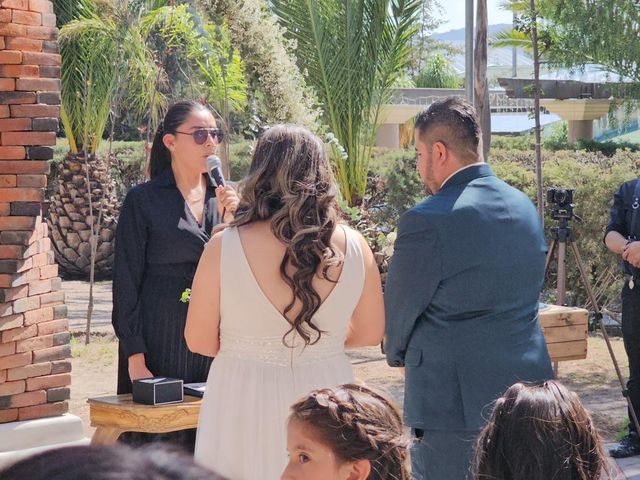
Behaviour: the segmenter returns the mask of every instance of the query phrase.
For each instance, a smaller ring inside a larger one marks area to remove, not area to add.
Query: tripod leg
[[[557,305],[564,305],[565,301],[566,291],[566,265],[565,261],[566,255],[566,242],[562,241],[559,241],[558,250],[558,259],[557,282]]]
[[[629,407],[629,411],[632,418],[630,419],[634,424],[637,430],[635,430],[640,432],[640,424],[637,417],[630,398],[627,391],[626,385],[614,352],[607,332],[604,323],[600,309],[584,268],[578,248],[574,241],[570,239],[570,245],[575,257],[582,281],[599,322],[599,326],[602,332],[604,338],[618,378],[622,391],[623,395],[626,399]]]
[[[548,273],[549,267],[553,258],[555,251],[557,247],[557,240],[553,239],[552,242],[547,254],[545,262],[544,274],[545,278],[547,277]]]
[[[550,266],[558,246],[558,239],[553,239],[547,254],[545,262],[544,274],[544,278],[547,278],[549,269]],[[553,361],[553,367],[554,377],[557,377],[558,373],[558,369],[559,365],[557,361]],[[563,264],[564,262],[564,254],[563,256]],[[558,270],[558,275],[560,272]]]

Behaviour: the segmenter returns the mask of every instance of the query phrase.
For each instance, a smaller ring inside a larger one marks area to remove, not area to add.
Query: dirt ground
[[[579,395],[582,401],[590,411],[605,442],[614,441],[616,435],[626,418],[626,403],[621,395],[619,383],[604,341],[600,335],[592,335],[589,339],[588,354],[587,359],[560,363],[558,378]],[[84,344],[84,335],[74,332],[72,343],[73,364],[70,408],[70,412],[82,418],[87,436],[91,435],[93,431],[89,424],[87,398],[115,393],[117,345],[113,334],[103,329],[99,334],[92,335],[91,342],[88,346]],[[373,388],[385,393],[396,401],[398,405],[402,405],[403,381],[400,372],[387,366],[378,348],[366,348],[350,353],[357,378]],[[625,376],[627,371],[627,361],[622,341],[620,337],[612,337],[612,346]]]

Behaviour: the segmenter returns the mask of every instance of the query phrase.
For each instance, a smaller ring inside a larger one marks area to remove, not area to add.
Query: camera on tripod
[[[564,219],[569,220],[575,217],[574,210],[573,196],[575,189],[569,189],[553,187],[547,190],[547,202],[552,205],[551,217],[555,220],[559,220]]]

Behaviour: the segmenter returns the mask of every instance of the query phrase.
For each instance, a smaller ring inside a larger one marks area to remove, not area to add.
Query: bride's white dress
[[[290,405],[314,389],[353,382],[353,372],[344,348],[347,325],[361,295],[364,283],[364,262],[358,238],[352,230],[345,228],[347,244],[343,268],[337,283],[314,317],[314,323],[324,332],[316,344],[305,347],[301,337],[291,334],[287,337],[288,344],[294,343],[294,348],[284,346],[283,337],[291,326],[265,295],[254,277],[243,250],[237,228],[230,228],[224,231],[222,240],[220,303],[220,350],[212,365],[201,410],[195,452],[197,462],[232,480],[277,480],[286,465],[286,423]]]

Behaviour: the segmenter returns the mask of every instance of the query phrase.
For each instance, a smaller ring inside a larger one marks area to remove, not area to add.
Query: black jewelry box
[[[133,402],[151,405],[159,405],[183,402],[183,380],[165,377],[150,377],[152,378],[141,379],[133,381]]]

